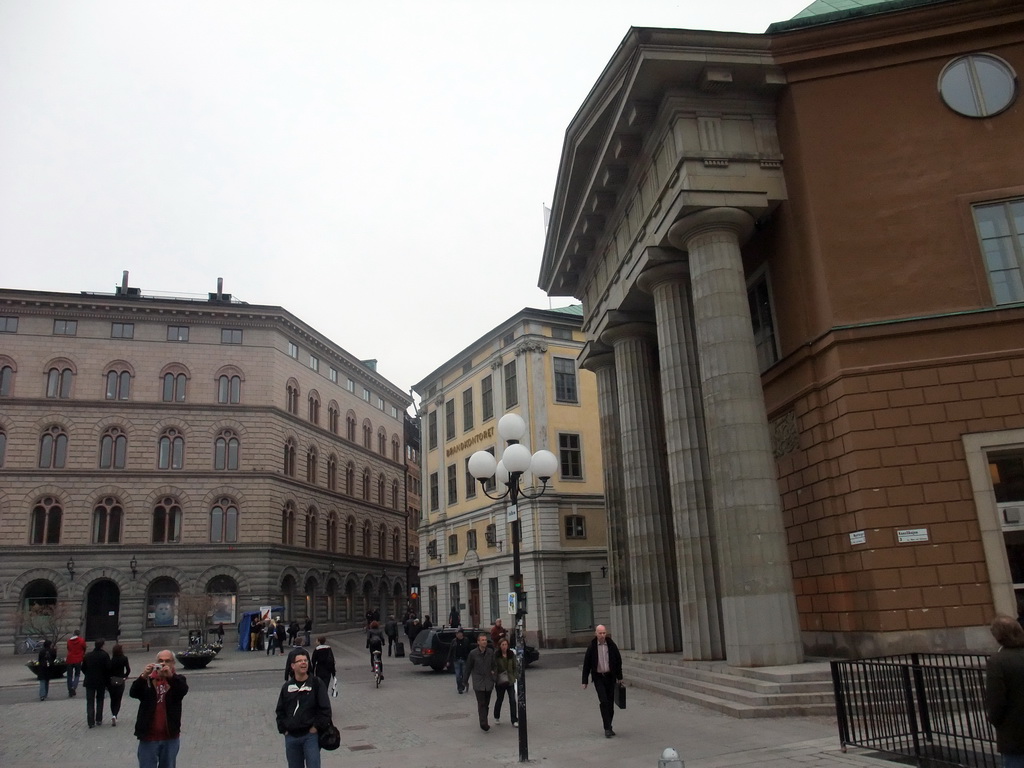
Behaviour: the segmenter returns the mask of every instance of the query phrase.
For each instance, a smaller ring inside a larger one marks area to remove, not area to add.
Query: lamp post
[[[75,576],[75,562],[72,554],[66,564],[66,567],[69,574],[70,580],[74,581],[73,580]]]
[[[547,483],[558,467],[558,458],[548,450],[541,450],[531,455],[529,449],[520,443],[527,431],[527,424],[518,414],[507,413],[498,422],[498,435],[507,442],[500,462],[488,451],[478,451],[470,457],[468,468],[470,474],[480,482],[483,493],[490,499],[497,500],[509,498],[508,520],[512,522],[512,533],[515,604],[516,650],[518,659],[517,702],[518,706],[520,763],[529,761],[525,668],[524,659],[525,611],[523,603],[523,582],[520,560],[520,522],[518,504],[519,498],[538,499],[547,489]],[[520,484],[522,476],[528,470],[542,481],[542,488],[534,494],[525,494]],[[492,496],[487,490],[488,479],[495,477],[507,487],[500,495]]]
[[[138,568],[138,563],[137,559],[134,554],[129,563],[130,568],[132,576],[131,575],[132,580],[136,580],[137,576]]]

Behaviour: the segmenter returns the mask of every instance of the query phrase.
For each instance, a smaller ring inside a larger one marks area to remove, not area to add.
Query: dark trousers
[[[85,686],[87,707],[87,723],[90,727],[103,720],[103,712],[105,689],[104,687],[95,687]]]
[[[598,673],[594,673],[593,677],[594,687],[598,696],[601,715],[604,729],[608,730],[612,728],[612,722],[614,714],[614,708],[615,690],[617,683],[614,674],[609,673],[605,674]]]
[[[499,718],[503,699],[507,698],[509,703],[510,717],[512,723],[516,723],[518,719],[518,715],[515,686],[510,685],[508,686],[496,686],[495,690],[497,694],[494,707],[494,716],[496,720]]]
[[[397,641],[397,636],[387,636],[388,644],[388,656],[391,657],[392,655],[392,649],[394,645]]]
[[[110,702],[109,704],[110,714],[115,717],[119,714],[121,703],[123,697],[125,685],[123,679],[119,684],[112,681],[108,689],[110,696]]]
[[[477,700],[479,721],[481,726],[488,725],[488,720],[489,708],[492,691],[481,691],[475,690],[474,692]]]

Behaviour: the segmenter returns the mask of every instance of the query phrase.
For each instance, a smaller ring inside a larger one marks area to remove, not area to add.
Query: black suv
[[[451,644],[457,632],[456,628],[444,627],[439,628],[433,627],[419,631],[412,644],[408,657],[413,664],[431,667],[435,671],[441,671],[450,668],[448,657]],[[539,651],[532,646],[524,645],[524,658],[527,666],[539,659]],[[475,639],[478,633],[486,630],[463,629],[465,636],[469,638],[475,648]],[[491,646],[490,636],[488,631],[488,645]]]

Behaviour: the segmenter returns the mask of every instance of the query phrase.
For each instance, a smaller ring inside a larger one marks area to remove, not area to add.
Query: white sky
[[[404,390],[522,307],[548,307],[549,299],[536,287],[543,245],[542,205],[551,203],[565,128],[631,25],[757,32],[804,9],[812,0],[374,0],[217,2],[210,0],[0,0],[0,288],[111,292],[127,268],[131,285],[148,292],[204,295],[223,277],[226,291],[245,302],[283,306],[361,359],[378,358],[380,373]]]

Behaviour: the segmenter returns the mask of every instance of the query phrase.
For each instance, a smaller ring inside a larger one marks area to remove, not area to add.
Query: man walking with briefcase
[[[612,724],[614,714],[616,694],[622,685],[622,662],[619,650],[608,634],[605,625],[597,625],[595,636],[588,647],[584,657],[582,672],[582,683],[583,689],[587,688],[589,680],[592,679],[598,696],[601,715],[606,739],[615,736]]]

